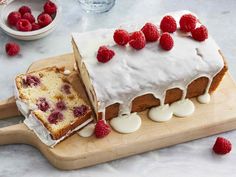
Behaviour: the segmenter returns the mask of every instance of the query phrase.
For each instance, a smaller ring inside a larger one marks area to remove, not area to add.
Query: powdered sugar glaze
[[[174,46],[172,50],[167,52],[161,49],[157,42],[151,43],[147,43],[145,48],[139,51],[134,50],[130,46],[122,47],[115,44],[113,40],[113,34],[116,29],[101,29],[96,31],[83,33],[75,33],[72,35],[82,57],[82,62],[84,62],[91,78],[99,103],[99,112],[104,112],[105,108],[106,107],[114,103],[120,103],[120,114],[129,114],[132,100],[138,96],[150,93],[160,100],[163,105],[166,90],[173,88],[180,88],[183,92],[183,98],[185,98],[186,88],[192,81],[202,76],[209,77],[209,86],[213,77],[222,69],[224,65],[222,57],[219,53],[219,47],[211,36],[204,42],[199,42],[195,41],[187,35],[178,31],[173,34],[171,34],[174,40]],[[100,45],[105,45],[115,51],[115,56],[107,63],[98,63],[96,57],[97,51]],[[124,25],[119,27],[130,31],[140,30],[145,23],[140,23],[137,25]],[[178,11],[180,12],[168,13],[175,18],[177,24],[182,15],[191,12],[187,11]],[[159,26],[161,17],[160,18],[151,20],[151,22]]]

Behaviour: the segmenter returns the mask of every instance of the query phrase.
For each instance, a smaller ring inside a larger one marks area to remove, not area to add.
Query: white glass
[[[115,4],[115,0],[79,0],[81,7],[87,12],[100,13],[109,11],[114,5]]]

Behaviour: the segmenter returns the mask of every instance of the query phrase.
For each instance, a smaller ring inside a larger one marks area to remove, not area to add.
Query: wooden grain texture
[[[175,117],[170,121],[163,123],[156,123],[147,118],[147,111],[139,113],[142,118],[142,126],[137,132],[130,134],[120,134],[114,131],[112,131],[110,135],[102,139],[97,139],[93,136],[89,138],[83,138],[76,134],[75,134],[59,144],[52,149],[47,147],[39,141],[37,137],[23,124],[14,125],[0,129],[0,144],[7,144],[22,143],[32,145],[39,149],[50,162],[51,164],[60,169],[68,170],[81,168],[116,159],[144,152],[165,147],[184,142],[231,130],[236,128],[236,85],[228,73],[222,81],[222,83],[212,97],[211,103],[205,105],[197,103],[195,99],[192,100],[195,103],[196,109],[195,113],[191,116],[186,118],[179,118]],[[57,64],[57,66],[62,66],[66,63],[68,68],[73,68],[73,55],[70,54],[46,60],[42,60],[31,65],[29,71],[41,69],[41,68]],[[72,76],[75,82],[79,82],[78,78],[75,73]],[[83,92],[82,87],[78,87],[79,90]]]

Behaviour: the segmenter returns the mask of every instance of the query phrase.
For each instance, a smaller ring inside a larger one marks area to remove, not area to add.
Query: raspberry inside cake
[[[214,39],[210,36],[203,42],[196,41],[190,37],[191,33],[183,32],[180,30],[170,34],[174,41],[174,46],[171,50],[167,52],[162,49],[155,43],[149,42],[141,51],[136,51],[129,46],[118,46],[113,40],[113,36],[115,29],[98,29],[100,30],[82,33],[74,33],[72,36],[72,41],[74,53],[79,71],[88,95],[98,118],[104,118],[109,119],[122,114],[130,114],[130,112],[139,112],[151,107],[167,103],[172,103],[184,98],[192,98],[202,95],[206,92],[212,93],[216,89],[227,70],[226,64]],[[111,60],[105,64],[97,61],[96,56],[99,47],[104,45],[109,47],[115,54]],[[130,31],[137,31],[141,29],[144,24],[144,22],[132,24],[122,25],[118,27]],[[177,23],[182,15],[192,13],[188,11],[178,11],[180,12],[168,13],[174,18]],[[161,16],[150,21],[158,27],[163,16]],[[196,26],[201,26],[199,19]],[[179,30],[179,25],[176,26]]]
[[[91,115],[91,109],[89,105],[81,98],[72,86],[68,79],[64,74],[63,70],[53,67],[17,76],[15,80],[17,92],[17,104],[20,110],[26,117],[25,123],[29,128],[34,130],[35,132],[45,144],[53,145],[60,141],[71,134],[74,131],[90,122],[92,120]],[[42,132],[45,127],[44,133]]]

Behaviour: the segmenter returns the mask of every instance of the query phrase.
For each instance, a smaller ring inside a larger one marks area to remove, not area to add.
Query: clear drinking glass
[[[79,0],[79,2],[82,8],[87,12],[100,13],[109,11],[114,5],[115,4],[115,0]]]

